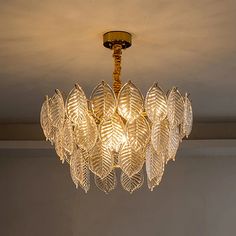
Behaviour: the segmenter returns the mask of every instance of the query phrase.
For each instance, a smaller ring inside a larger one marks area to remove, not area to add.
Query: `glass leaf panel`
[[[98,85],[93,91],[91,97],[91,105],[94,116],[99,120],[101,120],[104,118],[109,118],[114,114],[116,107],[116,97],[112,89],[108,84],[103,81],[102,83],[98,84]]]
[[[73,153],[71,157],[71,161],[70,164],[72,179],[76,186],[77,186],[76,183],[78,183],[83,190],[87,193],[90,187],[90,174],[87,162],[85,157],[83,156],[88,154],[84,151],[78,148]]]
[[[166,164],[169,160],[173,160],[174,162],[176,154],[179,147],[180,139],[179,127],[174,127],[176,128],[171,128],[169,133],[168,150],[166,157]]]
[[[94,175],[94,178],[96,186],[102,191],[106,193],[108,193],[115,189],[115,188],[117,184],[117,180],[115,171],[114,170],[112,171],[104,178],[103,179],[99,177],[96,175]]]
[[[89,165],[90,169],[94,174],[98,176],[102,179],[109,175],[109,174],[112,170],[114,165],[114,158],[111,151],[104,146],[100,140],[98,140],[96,144],[92,150],[90,152]]]
[[[119,153],[118,159],[118,163],[123,172],[129,176],[130,177],[139,172],[142,168],[144,163],[145,157],[144,152],[142,151],[138,151],[135,149],[133,149],[129,142],[126,142],[122,147]]]
[[[131,146],[136,150],[140,150],[144,148],[148,142],[150,137],[150,128],[146,118],[141,115],[138,118],[131,123],[127,122],[125,131],[126,129],[127,138]]]
[[[155,121],[152,126],[151,131],[151,142],[153,146],[153,147],[158,154],[163,153],[167,151],[167,148],[169,136],[169,127],[168,120],[166,119],[162,121]]]
[[[72,123],[76,124],[81,121],[80,120],[84,118],[85,114],[87,114],[88,110],[88,106],[86,97],[84,92],[81,87],[77,84],[76,84],[69,94],[66,101],[66,110],[68,118],[70,119]]]
[[[46,138],[46,140],[50,140],[52,143],[53,139],[52,124],[51,120],[50,111],[50,107],[49,102],[50,100],[47,95],[46,98],[42,105],[41,111],[40,114],[40,123],[43,130],[44,134]]]
[[[186,93],[184,100],[184,110],[183,127],[183,133],[186,135],[187,139],[190,134],[192,129],[193,117],[193,113],[191,103]]]
[[[100,135],[102,143],[109,149],[112,151],[114,151],[118,152],[121,146],[125,140],[124,125],[122,120],[120,116],[116,113],[110,118],[102,121],[100,125]]]
[[[50,104],[50,113],[51,117],[52,125],[60,131],[62,130],[65,118],[65,110],[63,97],[60,91],[58,90],[57,89],[55,93],[53,96],[50,100],[49,102]]]
[[[141,92],[140,92],[132,82],[129,82],[125,84],[124,85],[121,89],[118,96],[118,111],[121,116],[128,121],[131,122],[138,118],[143,111],[144,110],[143,99]]]
[[[130,177],[123,172],[121,174],[121,184],[124,189],[129,192],[132,193],[136,190],[140,188],[143,185],[144,179],[143,171],[141,169],[139,172],[135,174],[131,177]]]
[[[87,112],[83,114],[85,115],[84,116],[77,124],[74,129],[75,141],[78,146],[82,149],[88,151],[92,149],[95,145],[97,138],[98,134],[97,127],[96,123],[93,117]]]
[[[161,153],[157,154],[157,153],[154,149],[151,143],[147,146],[146,153],[146,170],[148,179],[151,180],[157,177],[162,176],[164,171],[164,167],[165,163],[164,162],[164,158],[162,154]]]
[[[167,100],[166,96],[161,88],[159,87],[157,83],[155,83],[149,90],[147,93],[145,100],[145,110],[149,119],[153,122],[154,122],[157,120],[164,120],[167,114]]]
[[[170,92],[168,96],[167,103],[167,116],[171,127],[175,127],[181,124],[183,120],[184,107],[184,103],[183,98],[179,91],[174,87]]]

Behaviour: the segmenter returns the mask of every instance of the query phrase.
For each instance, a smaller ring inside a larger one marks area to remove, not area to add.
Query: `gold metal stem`
[[[121,88],[122,83],[120,78],[121,68],[121,59],[122,49],[122,45],[118,44],[114,44],[112,48],[113,50],[114,65],[113,80],[114,80],[113,84],[113,88],[116,95],[117,96]]]

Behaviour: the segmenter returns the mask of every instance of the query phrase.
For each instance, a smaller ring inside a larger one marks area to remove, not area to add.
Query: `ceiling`
[[[236,101],[235,97],[236,79],[236,0],[221,0],[171,0],[119,1],[111,0],[107,1],[43,0],[0,0],[0,83],[1,91],[0,95],[1,103],[0,123],[38,123],[40,107],[45,94],[52,95],[54,89],[58,88],[67,93],[77,81],[83,88],[88,96],[93,88],[99,81],[105,80],[111,83],[112,65],[111,51],[102,47],[102,36],[104,32],[111,30],[125,30],[133,33],[133,46],[123,53],[122,75],[123,81],[132,80],[145,93],[155,80],[166,90],[175,84],[183,92],[188,91],[191,95],[195,116],[195,121],[233,121],[236,117]]]

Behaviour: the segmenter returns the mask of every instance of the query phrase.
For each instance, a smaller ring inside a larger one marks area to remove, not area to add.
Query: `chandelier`
[[[145,169],[148,188],[152,191],[160,182],[164,172],[165,166],[169,160],[175,160],[176,153],[183,138],[188,137],[191,131],[193,116],[191,103],[187,94],[183,96],[175,86],[166,94],[161,88],[158,83],[154,83],[148,91],[144,99],[139,89],[130,81],[122,85],[120,78],[122,50],[131,46],[131,34],[123,31],[112,31],[103,34],[103,42],[104,46],[113,50],[114,65],[113,80],[113,89],[104,81],[97,85],[88,99],[80,86],[76,84],[65,100],[61,92],[57,89],[52,97],[46,97],[41,109],[40,121],[46,140],[50,141],[62,163],[67,162],[70,167],[71,177],[76,187],[80,186],[86,193],[90,188],[91,171],[93,173],[96,186],[107,194],[115,188],[119,179],[123,188],[131,193],[141,187],[144,182],[144,171]]]

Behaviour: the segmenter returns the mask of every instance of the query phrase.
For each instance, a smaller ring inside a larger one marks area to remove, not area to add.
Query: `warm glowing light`
[[[169,160],[175,160],[176,154],[182,139],[189,136],[192,128],[193,113],[190,100],[187,95],[182,96],[178,89],[174,87],[166,95],[156,82],[148,91],[144,99],[142,94],[138,88],[130,81],[121,87],[120,75],[121,49],[121,45],[114,45],[114,49],[115,69],[113,74],[115,82],[112,89],[107,83],[103,81],[96,86],[88,100],[82,88],[78,84],[71,90],[65,102],[60,91],[56,90],[55,94],[50,98],[47,96],[42,106],[40,120],[41,124],[46,140],[50,141],[55,147],[56,152],[62,162],[67,162],[70,166],[71,177],[76,187],[80,186],[86,193],[90,187],[90,179],[91,171],[94,175],[95,183],[97,187],[106,193],[110,192],[116,187],[117,181],[117,169],[121,170],[120,182],[123,188],[131,193],[141,187],[144,181],[144,169],[146,170],[148,188],[152,191],[160,182],[164,172],[165,166]]]

